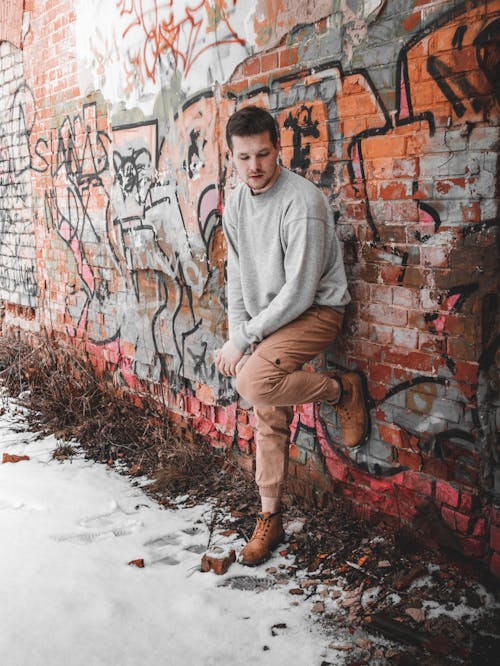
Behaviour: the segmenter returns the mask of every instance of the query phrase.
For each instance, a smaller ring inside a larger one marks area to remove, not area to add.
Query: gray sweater
[[[326,198],[314,184],[293,172],[282,168],[279,177],[271,189],[259,195],[253,195],[247,184],[240,184],[229,196],[223,213],[223,227],[228,246],[228,310],[230,339],[241,352],[245,352],[248,346],[261,340],[295,319],[313,305],[327,306],[341,310],[350,301],[340,245],[335,233],[333,214]]]

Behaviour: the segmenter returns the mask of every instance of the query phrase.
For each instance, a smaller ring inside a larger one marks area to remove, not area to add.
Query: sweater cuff
[[[245,336],[242,330],[241,324],[233,333],[230,338],[235,347],[242,353],[245,353],[248,347],[249,347],[249,343]]]

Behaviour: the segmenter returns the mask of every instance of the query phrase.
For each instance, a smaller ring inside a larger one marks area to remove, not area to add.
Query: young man
[[[280,145],[277,126],[272,116],[260,107],[248,106],[231,115],[226,128],[226,140],[241,183],[228,197],[223,216],[223,227],[228,247],[228,300],[229,338],[216,355],[217,368],[223,375],[236,377],[236,390],[253,406],[256,420],[256,480],[263,505],[253,536],[240,554],[240,563],[253,566],[265,561],[284,537],[280,507],[280,499],[286,478],[288,462],[289,428],[293,415],[293,405],[321,401],[337,406],[345,446],[357,446],[367,437],[369,424],[362,377],[356,373],[347,373],[338,378],[333,375],[302,371],[302,365],[329,347],[340,331],[345,305],[350,301],[341,251],[335,232],[332,211],[325,196],[310,181],[278,165]]]

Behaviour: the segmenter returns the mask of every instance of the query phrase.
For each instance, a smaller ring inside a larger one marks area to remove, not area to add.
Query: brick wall
[[[280,16],[274,16],[268,2],[198,3],[195,11],[188,2],[97,2],[93,0],[45,0],[24,4],[22,42],[5,29],[0,46],[0,176],[0,296],[4,306],[3,328],[40,328],[76,344],[94,367],[135,393],[147,392],[169,401],[174,418],[184,420],[218,446],[230,448],[250,468],[254,450],[252,411],[238,402],[232,383],[215,372],[214,351],[226,337],[225,248],[219,220],[226,195],[236,181],[223,139],[223,126],[234,109],[250,102],[268,107],[280,123],[284,165],[305,175],[326,193],[337,215],[353,301],[346,314],[342,339],[332,352],[310,364],[312,370],[331,367],[360,369],[368,379],[372,427],[369,442],[354,450],[344,449],[334,410],[323,404],[299,406],[293,422],[289,489],[321,504],[331,492],[343,492],[362,514],[373,519],[389,518],[418,526],[470,556],[484,560],[500,576],[500,473],[498,441],[498,180],[500,3],[409,2],[349,3],[317,3],[307,25],[300,19],[303,3],[284,0]]]

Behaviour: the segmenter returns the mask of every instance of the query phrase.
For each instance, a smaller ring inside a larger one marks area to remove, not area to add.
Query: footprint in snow
[[[52,538],[57,541],[88,544],[102,538],[119,537],[129,535],[137,531],[143,524],[140,519],[130,517],[136,512],[127,512],[120,507],[116,502],[113,502],[111,511],[95,516],[84,518],[78,522],[78,526],[89,531],[58,535],[53,535]]]
[[[173,545],[177,545],[179,541],[179,537],[174,533],[168,534],[151,539],[145,542],[144,545],[150,547],[157,548],[161,548],[165,546]]]

